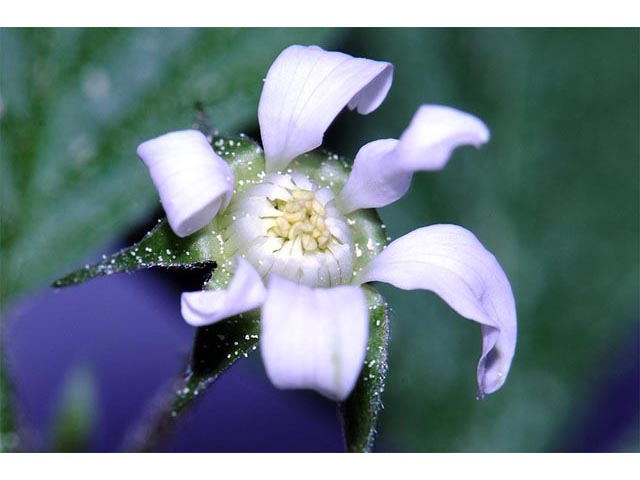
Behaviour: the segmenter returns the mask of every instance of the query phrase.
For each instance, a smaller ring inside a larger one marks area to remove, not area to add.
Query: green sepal
[[[13,393],[13,385],[7,370],[6,360],[0,356],[0,453],[8,453],[20,451],[22,446],[20,440],[16,411],[15,399]]]
[[[156,404],[153,412],[131,438],[126,450],[147,451],[154,451],[161,440],[171,429],[183,411],[218,379],[220,375],[241,358],[248,357],[249,353],[257,348],[260,329],[260,315],[257,309],[208,326],[197,328],[190,364],[185,375],[175,382],[173,392],[168,395],[164,394],[160,402]]]
[[[186,238],[180,238],[173,233],[167,221],[163,219],[137,243],[116,253],[109,256],[104,255],[101,261],[92,265],[87,265],[55,281],[52,286],[57,288],[80,284],[92,278],[124,272],[128,272],[155,267],[191,269],[196,268],[213,267],[215,263],[213,253],[217,239],[206,228]]]
[[[388,306],[381,295],[376,290],[369,286],[362,286],[366,294],[369,308],[370,326],[366,359],[355,388],[347,400],[340,405],[340,410],[344,436],[347,452],[370,452],[373,446],[377,432],[376,428],[379,414],[383,406],[381,397],[384,389],[387,371],[387,359],[390,334],[390,314]]]
[[[176,415],[201,392],[213,382],[228,368],[239,359],[248,357],[249,353],[257,348],[260,330],[260,316],[258,310],[254,310],[209,326],[198,328],[196,333],[190,366],[184,381],[184,387],[181,391],[177,391],[177,397],[173,404],[172,415]]]

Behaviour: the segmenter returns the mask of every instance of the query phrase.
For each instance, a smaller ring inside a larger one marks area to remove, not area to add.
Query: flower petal
[[[250,264],[240,257],[237,257],[237,265],[235,273],[226,290],[208,290],[183,293],[181,299],[181,313],[187,323],[196,327],[212,324],[229,317],[257,308],[264,302],[266,295],[266,290],[260,277]]]
[[[464,228],[454,225],[434,225],[418,229],[394,241],[365,267],[356,277],[357,283],[380,281],[388,283],[405,290],[423,289],[435,292],[462,316],[480,323],[482,328],[483,348],[477,371],[480,395],[494,392],[502,386],[508,373],[516,344],[516,318],[515,303],[510,284],[504,272],[493,255],[487,251],[473,234]]]
[[[355,158],[352,172],[338,200],[345,213],[362,208],[379,208],[394,202],[406,193],[410,185],[413,172],[421,170],[438,170],[445,166],[453,150],[459,146],[468,145],[479,147],[489,140],[489,131],[485,124],[475,116],[449,107],[433,105],[424,105],[419,108],[408,127],[398,141],[391,139],[374,141],[362,147]]]
[[[228,164],[215,153],[204,135],[197,130],[185,130],[169,133],[142,143],[137,150],[138,155],[149,169],[152,180],[158,191],[171,228],[179,237],[186,237],[208,224],[216,215],[220,209],[224,209],[228,204],[233,191],[233,174]]]
[[[362,114],[367,114],[373,111],[382,103],[392,83],[393,66],[388,63],[353,57],[339,52],[328,52],[316,46],[307,47],[295,45],[284,50],[276,59],[268,71],[259,104],[259,122],[265,154],[267,171],[272,172],[283,169],[297,156],[320,146],[326,129],[345,106]]]
[[[311,388],[330,398],[339,401],[346,399],[354,387],[364,362],[368,337],[368,310],[364,293],[361,288],[354,286],[343,286],[326,289],[316,289],[297,284],[273,275],[269,279],[267,299],[262,309],[261,351],[267,374],[274,385],[280,388]]]

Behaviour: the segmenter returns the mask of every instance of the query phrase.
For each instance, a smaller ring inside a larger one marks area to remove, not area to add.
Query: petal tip
[[[477,380],[480,396],[497,391],[505,382],[514,355],[517,338],[517,320],[514,297],[507,277],[494,255],[489,252],[470,231],[455,225],[433,225],[420,228],[395,240],[370,262],[356,278],[358,282],[382,281],[406,290],[420,289],[433,291],[461,316],[479,323],[481,327],[483,349],[477,368]]]
[[[366,355],[369,321],[365,293],[357,286],[343,286],[326,289],[308,287],[271,275],[268,284],[268,294],[262,312],[261,353],[268,377],[276,387],[284,389],[312,389],[332,400],[341,401],[347,398],[355,386]]]
[[[136,152],[148,169],[152,180],[157,189],[171,228],[180,237],[189,236],[209,223],[217,214],[221,208],[225,208],[233,191],[233,173],[229,165],[216,154],[206,137],[200,131],[192,129],[170,132],[142,143],[138,146]]]
[[[191,326],[198,327],[212,324],[258,307],[264,302],[266,295],[266,289],[257,271],[247,262],[240,257],[237,257],[237,265],[233,276],[227,288],[223,290],[205,290],[193,292],[184,292],[181,297],[181,313],[185,321]]]

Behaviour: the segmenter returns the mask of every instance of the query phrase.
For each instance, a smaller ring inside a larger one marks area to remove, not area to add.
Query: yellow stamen
[[[276,225],[270,228],[268,234],[275,237],[279,237],[294,242],[299,236],[303,251],[308,253],[326,250],[331,242],[332,236],[326,225],[326,209],[316,200],[314,191],[296,189],[291,192],[292,200],[284,201],[279,199],[274,202],[274,207],[284,213],[275,219]]]

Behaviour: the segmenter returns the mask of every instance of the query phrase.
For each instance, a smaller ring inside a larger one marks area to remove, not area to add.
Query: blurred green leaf
[[[2,135],[0,158],[1,213],[0,258],[3,274],[0,290],[0,301],[3,305],[17,294],[44,282],[101,244],[106,244],[145,216],[157,203],[157,197],[143,165],[136,159],[135,148],[142,141],[165,132],[190,127],[195,117],[194,102],[202,102],[217,129],[228,132],[256,124],[259,92],[268,67],[278,53],[291,43],[330,43],[337,31],[325,29],[4,29],[0,31],[0,128]]]
[[[14,452],[18,450],[19,446],[19,435],[17,427],[15,406],[14,404],[13,391],[6,367],[4,359],[0,358],[0,452]]]
[[[637,321],[639,269],[638,164],[640,38],[634,29],[384,29],[364,29],[353,32],[348,41],[348,52],[395,63],[394,84],[382,108],[366,117],[346,116],[339,120],[331,147],[348,155],[369,140],[399,136],[421,103],[450,105],[477,114],[491,128],[492,140],[479,151],[461,148],[443,171],[416,174],[409,195],[380,212],[393,239],[422,225],[453,222],[472,230],[500,261],[513,286],[519,317],[518,347],[509,379],[501,390],[479,402],[475,400],[475,366],[480,354],[480,328],[456,315],[434,295],[423,292],[406,292],[383,286],[380,290],[394,310],[393,340],[390,347],[390,368],[378,442],[386,448],[404,451],[542,451],[567,448],[576,412],[583,411],[593,395],[594,379],[617,367],[611,363],[611,352]]]
[[[369,338],[365,363],[354,390],[346,401],[340,405],[346,447],[349,452],[370,452],[373,447],[377,431],[377,424],[379,413],[382,408],[382,394],[384,390],[387,371],[387,355],[390,333],[389,327],[390,317],[388,307],[381,295],[371,287],[365,286],[370,315]]]
[[[54,421],[53,434],[53,441],[55,452],[85,452],[90,450],[90,442],[97,426],[97,401],[98,397],[95,379],[90,370],[85,367],[79,367],[71,370],[64,383],[58,402],[57,413]]]

